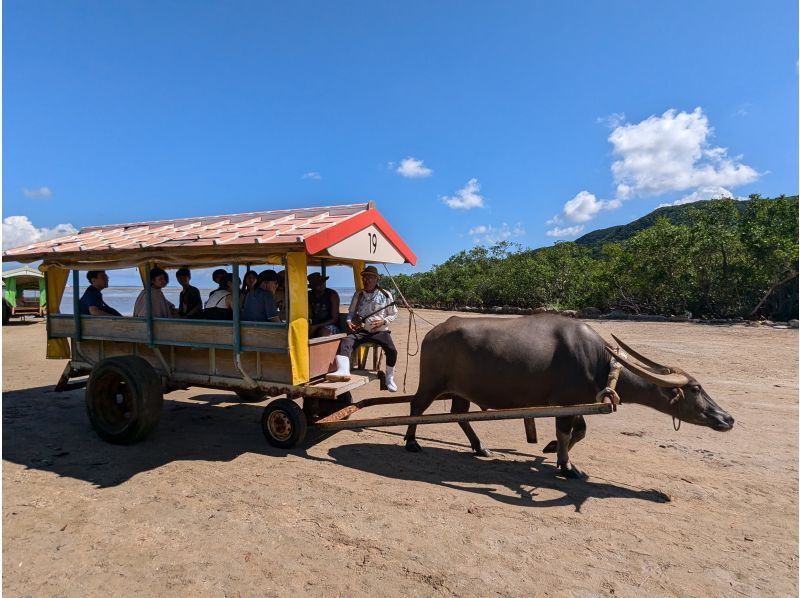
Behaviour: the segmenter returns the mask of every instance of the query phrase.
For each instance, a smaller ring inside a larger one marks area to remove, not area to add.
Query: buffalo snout
[[[735,421],[733,417],[706,394],[704,393],[704,409],[702,409],[702,413],[705,425],[717,431],[728,431],[732,429]]]
[[[715,430],[720,431],[728,431],[732,429],[735,421],[733,417],[722,409],[720,409],[711,414],[710,421],[710,427]]]

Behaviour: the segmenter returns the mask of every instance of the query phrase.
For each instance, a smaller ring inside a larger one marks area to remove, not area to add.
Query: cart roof
[[[37,269],[28,266],[24,266],[4,271],[2,273],[2,279],[4,280],[12,278],[23,278],[28,277],[39,278],[43,278],[44,275]]]
[[[328,263],[349,263],[355,261],[416,264],[416,257],[374,206],[370,203],[280,210],[85,227],[75,234],[8,250],[3,253],[3,261],[23,261],[44,260],[44,266],[100,268],[124,267],[155,260],[164,265],[208,265],[258,259],[294,251],[306,251],[312,263],[323,259]]]

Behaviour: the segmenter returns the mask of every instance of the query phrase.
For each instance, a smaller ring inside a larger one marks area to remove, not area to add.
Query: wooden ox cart
[[[376,370],[356,370],[348,382],[327,382],[324,375],[331,370],[341,335],[308,339],[307,268],[350,265],[357,290],[365,263],[415,264],[417,258],[371,203],[88,227],[70,236],[5,251],[3,261],[41,260],[46,283],[48,358],[69,360],[55,390],[67,390],[86,385],[87,413],[96,432],[108,442],[127,444],[143,439],[159,422],[164,392],[194,386],[235,391],[241,401],[254,402],[276,397],[265,406],[261,426],[269,443],[287,449],[302,444],[309,426],[328,431],[369,426],[488,419],[526,418],[530,441],[533,417],[609,412],[611,405],[541,408],[370,419],[348,419],[355,412],[370,405],[409,402],[409,397],[380,396],[352,404],[343,399],[354,389],[382,378]],[[239,305],[240,267],[265,265],[286,268],[285,322],[243,322],[234,308],[232,321],[156,318],[150,313],[150,269],[156,265],[162,268],[230,268],[233,276],[233,305]],[[81,272],[138,267],[147,297],[145,318],[80,315]],[[72,277],[73,315],[58,312],[70,273]]]

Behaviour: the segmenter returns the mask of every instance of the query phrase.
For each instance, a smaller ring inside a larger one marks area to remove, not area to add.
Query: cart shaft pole
[[[583,415],[606,414],[612,412],[612,405],[604,403],[571,406],[535,407],[515,409],[506,409],[460,413],[434,414],[415,416],[398,416],[350,420],[311,424],[316,428],[327,431],[331,431],[369,427],[381,427],[459,422],[499,420],[510,419]]]

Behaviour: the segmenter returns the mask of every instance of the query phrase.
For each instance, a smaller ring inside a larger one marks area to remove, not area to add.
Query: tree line
[[[558,242],[548,248],[530,249],[506,242],[464,250],[426,272],[394,277],[409,302],[419,306],[446,309],[505,306],[525,308],[581,309],[593,307],[605,312],[616,310],[640,314],[682,315],[689,312],[695,317],[763,317],[780,320],[798,317],[798,196],[767,199],[753,194],[745,209],[734,199],[719,199],[688,206],[682,223],[676,224],[661,216],[650,226],[622,241],[603,244],[598,250],[571,242]]]

